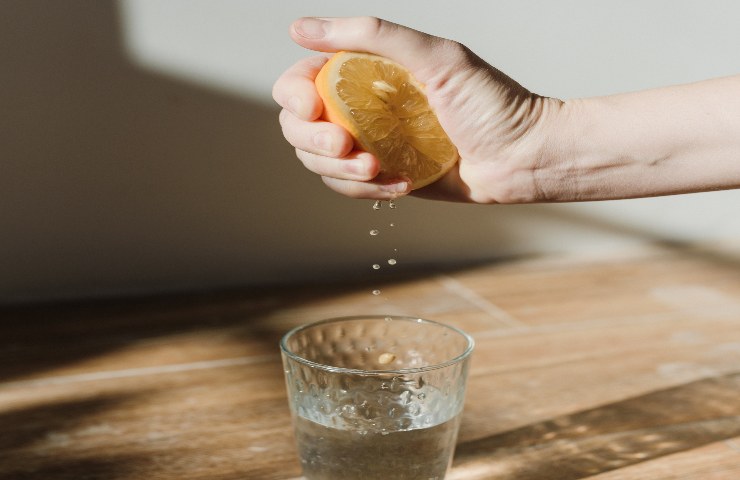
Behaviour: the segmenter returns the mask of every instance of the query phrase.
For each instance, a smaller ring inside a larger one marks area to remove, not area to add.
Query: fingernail
[[[407,191],[408,187],[408,182],[399,182],[401,183],[389,184],[380,186],[380,190],[385,192],[394,193],[403,193]]]
[[[328,22],[320,19],[308,17],[309,18],[304,18],[298,21],[295,26],[295,31],[304,38],[313,39],[319,39],[324,37],[326,33],[326,27]]]
[[[330,134],[326,132],[318,132],[314,137],[314,142],[316,146],[323,150],[327,151],[331,151],[332,143],[332,139]]]

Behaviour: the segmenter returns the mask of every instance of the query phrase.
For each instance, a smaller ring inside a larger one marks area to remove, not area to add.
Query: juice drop
[[[372,206],[373,210],[378,210],[380,209],[382,204],[381,200],[376,200]]]
[[[369,231],[369,234],[372,236],[377,236],[379,234],[379,230],[375,229],[373,229]]]
[[[376,296],[379,295],[380,295],[381,291],[377,289],[372,291],[372,294]]]
[[[396,259],[390,258],[391,259],[387,259],[389,260],[387,261],[389,265],[395,265],[397,263]]]
[[[380,265],[378,264],[373,264],[372,267],[375,271],[376,270],[380,269]]]
[[[392,200],[389,200],[389,208],[394,209],[396,208],[396,204],[395,204],[394,200],[390,199]]]

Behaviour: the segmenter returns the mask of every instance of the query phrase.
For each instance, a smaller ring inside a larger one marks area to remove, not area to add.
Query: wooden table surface
[[[37,479],[288,479],[300,477],[277,343],[282,334],[295,325],[328,317],[362,313],[411,314],[449,323],[469,331],[477,342],[454,465],[448,479],[597,479],[740,479],[740,249],[731,246],[689,247],[664,246],[600,256],[545,257],[504,261],[451,271],[439,271],[378,285],[323,286],[7,308],[0,311],[0,480]],[[374,297],[369,290],[380,286],[383,294]]]

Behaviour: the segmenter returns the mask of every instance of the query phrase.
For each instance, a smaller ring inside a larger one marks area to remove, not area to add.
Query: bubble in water
[[[377,289],[372,291],[372,294],[378,296],[376,295],[380,295],[381,291]]]
[[[373,229],[369,231],[369,233],[371,236],[375,236],[379,234],[379,230],[375,229]]]
[[[378,210],[380,209],[382,204],[380,200],[376,200],[372,206],[373,210]]]
[[[396,204],[395,204],[394,200],[390,199],[392,200],[389,200],[389,208],[394,209],[396,208]]]
[[[380,265],[378,264],[374,264],[373,263],[372,268],[376,270],[380,269]]]
[[[392,258],[388,259],[387,263],[390,265],[395,265],[397,263],[396,259]]]

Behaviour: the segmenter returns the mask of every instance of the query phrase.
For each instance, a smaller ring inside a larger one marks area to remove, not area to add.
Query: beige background
[[[372,211],[369,202],[346,199],[326,190],[318,179],[300,166],[281,136],[270,86],[283,69],[307,53],[291,43],[286,33],[290,20],[302,15],[377,15],[465,43],[480,55],[538,93],[566,98],[607,94],[740,73],[739,3],[731,1],[407,1],[403,2],[140,0],[63,1],[11,0],[0,5],[0,302],[210,289],[313,280],[358,277],[527,253],[619,249],[654,241],[711,241],[740,237],[740,191],[576,205],[470,206],[403,199],[396,210]],[[373,272],[369,265],[396,256],[399,264]],[[367,231],[376,226],[382,233],[371,239]]]

